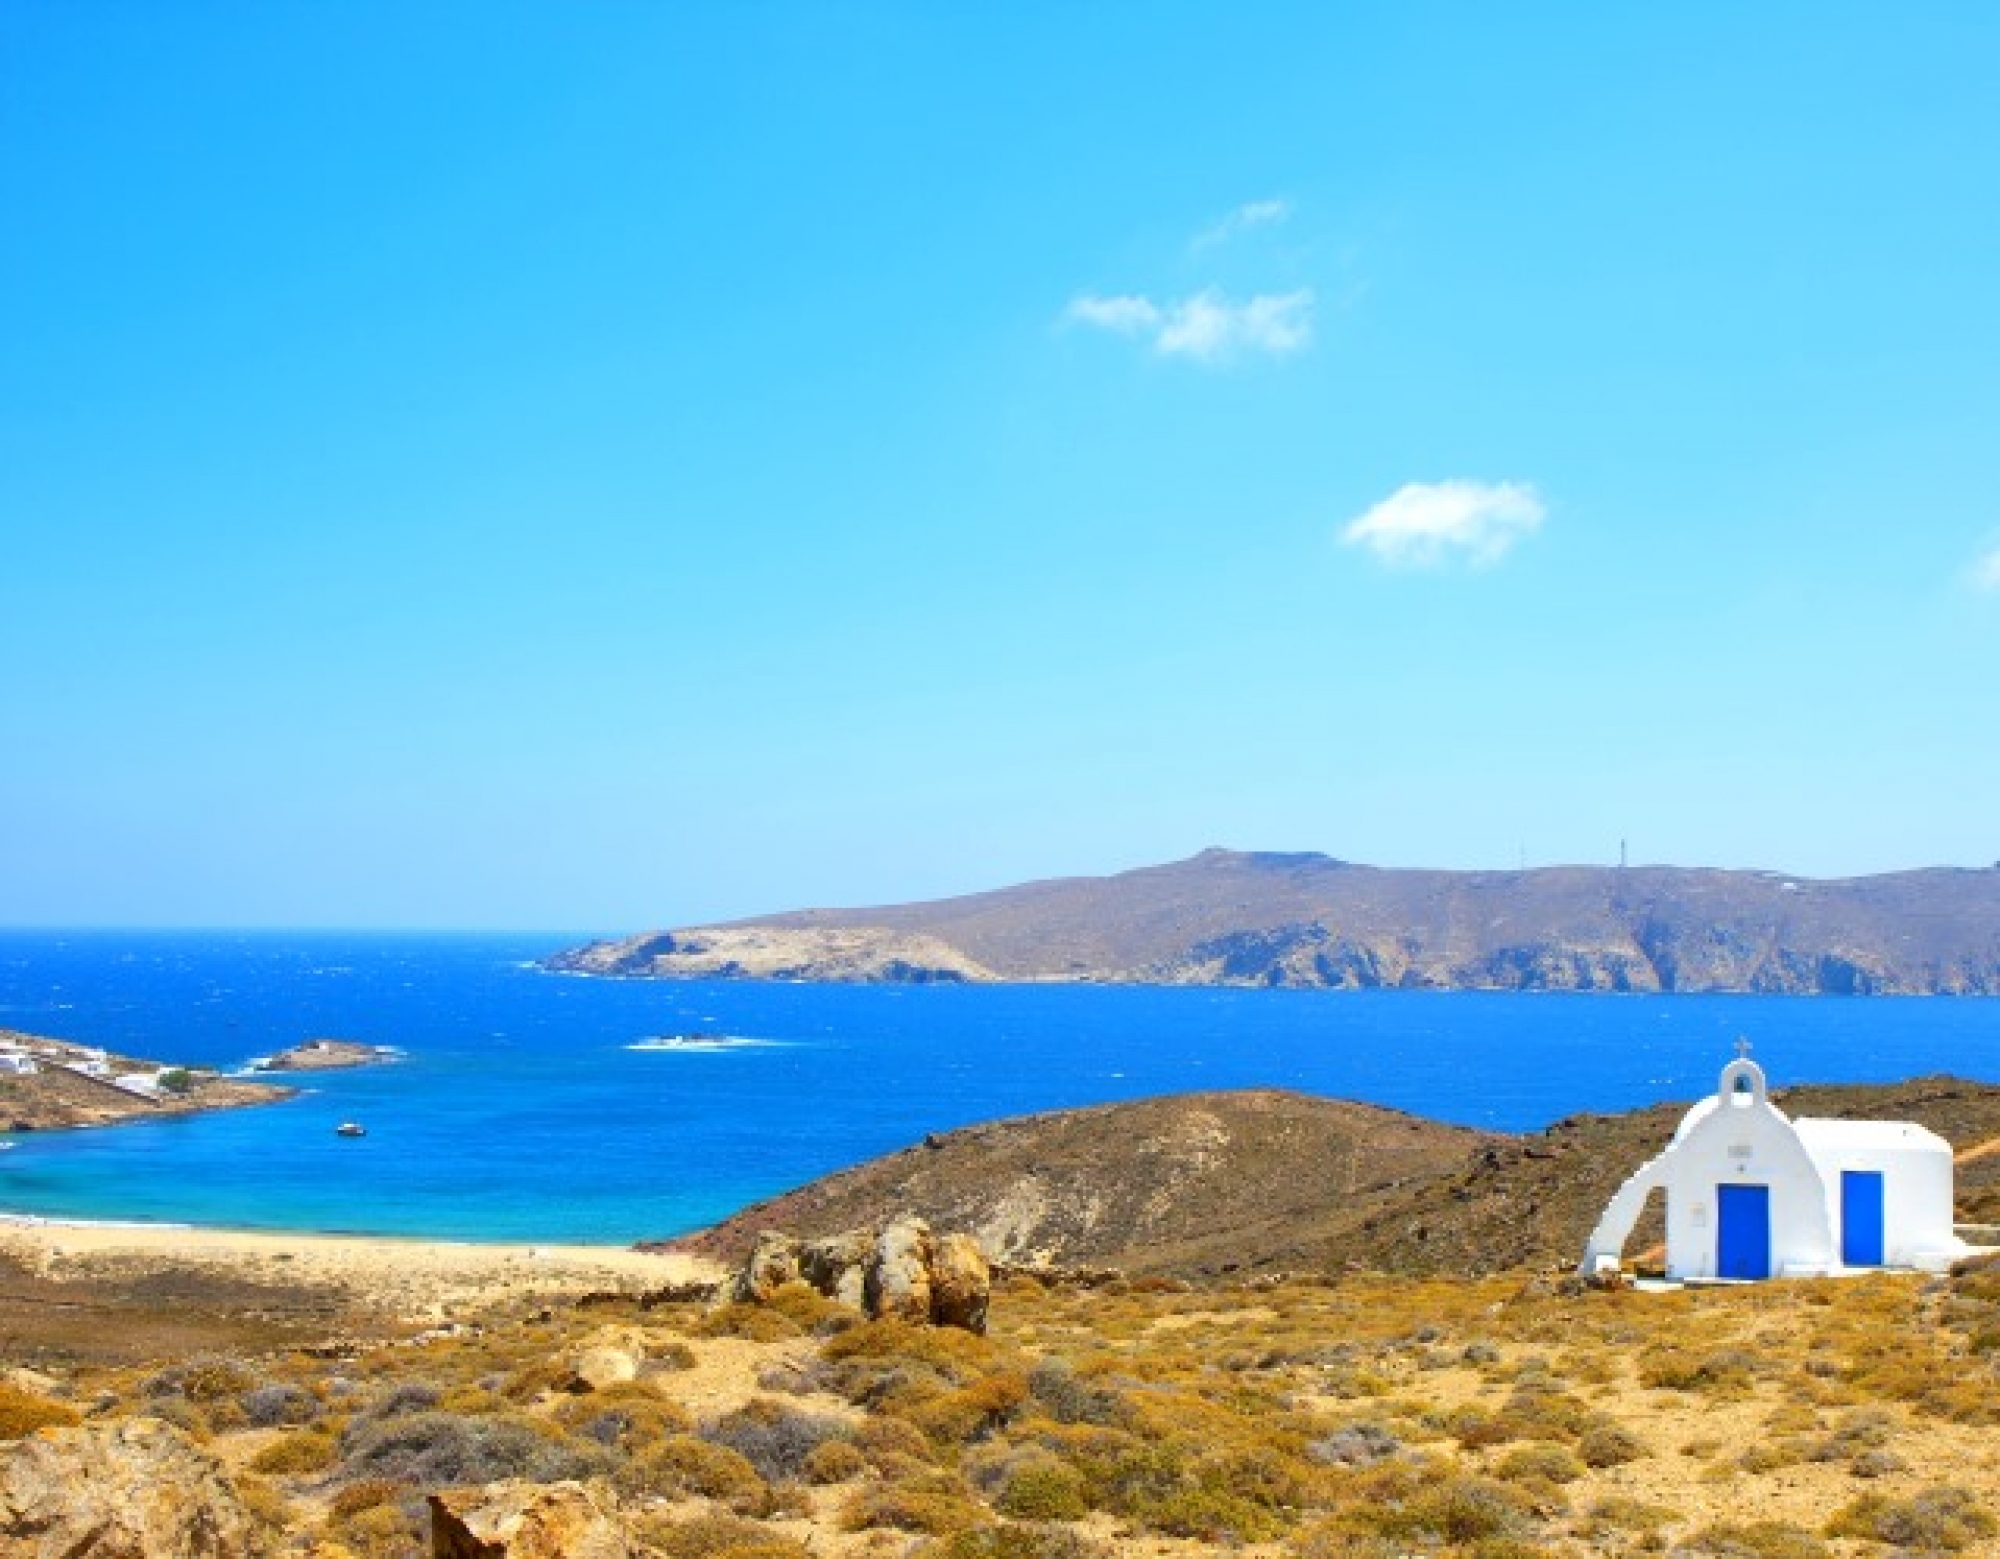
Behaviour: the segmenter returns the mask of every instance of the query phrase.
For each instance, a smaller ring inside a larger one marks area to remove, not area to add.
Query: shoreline
[[[0,1212],[0,1260],[42,1286],[127,1290],[172,1273],[269,1289],[334,1291],[353,1310],[420,1324],[464,1319],[519,1303],[603,1293],[639,1294],[718,1281],[725,1273],[720,1264],[683,1252],[647,1252],[627,1246],[513,1242],[487,1244],[389,1236],[234,1229],[186,1224],[67,1220]]]

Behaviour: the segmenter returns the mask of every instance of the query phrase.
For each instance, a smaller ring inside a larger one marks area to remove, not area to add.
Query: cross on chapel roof
[[[1747,1058],[1752,1050],[1752,1043],[1745,1037],[1739,1037],[1735,1042],[1734,1047],[1739,1058]]]

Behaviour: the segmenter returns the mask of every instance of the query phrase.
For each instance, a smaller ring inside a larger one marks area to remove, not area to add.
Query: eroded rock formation
[[[806,1242],[777,1231],[764,1230],[738,1276],[731,1294],[741,1302],[765,1302],[787,1283],[804,1282],[825,1296],[861,1309],[871,1317],[956,1327],[978,1333],[985,1331],[991,1291],[991,1269],[977,1241],[964,1233],[935,1234],[924,1220],[906,1217],[894,1219],[877,1232],[850,1231]]]

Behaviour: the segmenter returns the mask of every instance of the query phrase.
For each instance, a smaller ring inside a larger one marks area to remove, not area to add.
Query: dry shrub
[[[1585,1539],[1600,1539],[1614,1532],[1650,1533],[1658,1531],[1675,1518],[1674,1510],[1626,1495],[1610,1495],[1591,1504],[1579,1531]]]
[[[252,1521],[261,1531],[267,1542],[273,1543],[292,1527],[296,1512],[280,1490],[267,1479],[251,1474],[243,1474],[234,1480],[239,1499]]]
[[[936,1458],[930,1441],[913,1425],[894,1417],[870,1416],[855,1426],[850,1435],[851,1443],[877,1470],[886,1472],[898,1464],[907,1462],[930,1463]]]
[[[317,1429],[302,1429],[286,1435],[265,1447],[252,1458],[249,1465],[254,1472],[273,1475],[296,1476],[321,1472],[335,1465],[340,1459],[338,1443],[332,1435]]]
[[[1445,1542],[1463,1544],[1529,1535],[1529,1509],[1521,1496],[1504,1484],[1469,1475],[1451,1475],[1424,1484],[1400,1502],[1367,1509],[1362,1516],[1380,1535],[1412,1542]]]
[[[1623,1465],[1648,1456],[1650,1452],[1644,1442],[1623,1427],[1611,1422],[1603,1422],[1585,1432],[1578,1442],[1577,1455],[1588,1468],[1601,1469]]]
[[[1028,1388],[1036,1404],[1052,1418],[1061,1423],[1082,1423],[1115,1426],[1125,1423],[1130,1417],[1128,1404],[1119,1392],[1103,1385],[1081,1379],[1068,1360],[1050,1356],[1036,1363],[1027,1375]]]
[[[817,1486],[849,1482],[869,1471],[870,1461],[850,1440],[832,1439],[815,1446],[802,1463],[802,1472],[805,1480]]]
[[[1102,1546],[1065,1527],[1004,1523],[978,1527],[930,1542],[918,1550],[919,1559],[1107,1559]]]
[[[625,1495],[655,1495],[670,1498],[698,1495],[719,1501],[740,1516],[769,1515],[775,1504],[771,1488],[740,1453],[692,1436],[676,1436],[632,1459],[614,1475],[614,1484]]]
[[[1748,1392],[1760,1363],[1756,1356],[1743,1349],[1726,1349],[1703,1352],[1669,1346],[1652,1349],[1640,1360],[1639,1379],[1647,1387],[1717,1395],[1729,1398]]]
[[[290,1383],[267,1383],[248,1390],[238,1401],[247,1425],[262,1428],[296,1426],[312,1422],[322,1412],[322,1404],[312,1393]]]
[[[365,1422],[350,1430],[343,1447],[349,1477],[393,1478],[430,1488],[489,1483],[515,1477],[544,1483],[609,1471],[611,1456],[601,1447],[565,1442],[553,1425],[521,1415],[460,1416],[434,1410]]]
[[[779,1342],[804,1336],[806,1330],[782,1311],[755,1304],[732,1302],[716,1309],[703,1318],[695,1328],[697,1335],[704,1337],[733,1337],[761,1343]]]
[[[0,1383],[0,1441],[19,1439],[41,1428],[73,1426],[80,1422],[80,1415],[73,1409],[63,1404],[5,1383]]]
[[[255,1374],[239,1360],[219,1355],[204,1355],[160,1372],[147,1380],[142,1388],[149,1397],[181,1396],[192,1402],[212,1404],[230,1401],[249,1391],[258,1384]]]
[[[661,1559],[810,1559],[810,1548],[761,1524],[733,1516],[716,1514],[678,1521],[644,1517],[634,1525],[647,1553]]]
[[[1400,1448],[1401,1443],[1396,1435],[1380,1423],[1363,1419],[1307,1444],[1305,1455],[1314,1462],[1332,1466],[1366,1467],[1394,1455]]]
[[[408,1485],[390,1478],[367,1478],[350,1482],[334,1494],[328,1505],[329,1516],[337,1521],[362,1511],[385,1504],[393,1504],[410,1492]]]
[[[701,1427],[701,1438],[735,1451],[744,1457],[764,1480],[773,1484],[797,1481],[802,1476],[807,1460],[816,1449],[846,1433],[845,1422],[827,1415],[811,1413],[769,1398],[758,1398]]]
[[[980,1509],[962,1494],[922,1487],[884,1486],[858,1490],[841,1509],[840,1523],[848,1532],[887,1528],[935,1536],[951,1535],[977,1527],[981,1519]]]
[[[1080,1470],[1046,1454],[1019,1464],[1006,1479],[994,1504],[1001,1514],[1030,1522],[1074,1521],[1083,1518],[1089,1511],[1086,1482]]]
[[[1585,1475],[1584,1464],[1564,1446],[1546,1442],[1537,1442],[1512,1450],[1494,1467],[1495,1475],[1510,1482],[1559,1485],[1573,1482]]]
[[[1875,1492],[1864,1494],[1836,1513],[1827,1525],[1827,1535],[1862,1539],[1920,1551],[1957,1551],[1969,1548],[1996,1531],[1995,1520],[1984,1511],[1970,1492],[1953,1486],[1937,1486],[1900,1501]]]
[[[626,1383],[587,1397],[567,1397],[555,1406],[550,1417],[569,1432],[623,1455],[633,1455],[675,1436],[692,1432],[693,1418],[678,1404],[665,1400],[644,1387]]]
[[[1675,1551],[1689,1559],[1827,1559],[1830,1550],[1815,1534],[1777,1520],[1744,1523],[1723,1522],[1707,1526],[1682,1541]]]
[[[945,1392],[913,1406],[905,1415],[923,1432],[941,1445],[965,1444],[986,1438],[1005,1426],[1030,1395],[1026,1379],[1015,1372],[994,1374],[957,1390]]]

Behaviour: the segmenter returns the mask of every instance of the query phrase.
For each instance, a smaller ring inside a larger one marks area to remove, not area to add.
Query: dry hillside
[[[1687,1105],[1677,1102],[1617,1115],[1579,1115],[1526,1137],[1473,1132],[1370,1106],[1285,1092],[1261,1090],[1184,1095],[1032,1116],[952,1132],[831,1176],[749,1209],[682,1245],[730,1258],[741,1257],[762,1227],[816,1237],[913,1211],[940,1226],[973,1230],[1003,1259],[1210,1279],[1235,1273],[1365,1270],[1466,1275],[1573,1262],[1604,1205],[1623,1178],[1664,1145]],[[1960,1217],[1980,1223],[2000,1217],[2000,1087],[1936,1076],[1892,1085],[1809,1086],[1773,1093],[1788,1114],[1916,1120],[1960,1148]]]
[[[1649,867],[1563,867],[1510,872],[1383,870],[1318,855],[1207,851],[1189,860],[1106,877],[1057,879],[940,901],[860,909],[816,909],[600,942],[550,958],[552,969],[617,976],[875,981],[1058,981],[1356,988],[1737,991],[1796,994],[2000,994],[2000,870],[1920,870],[1845,880],[1794,879],[1777,873]]]

